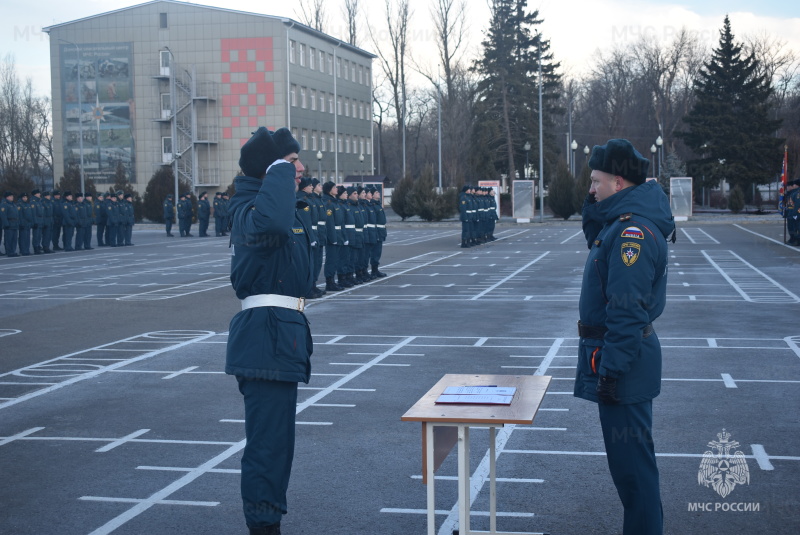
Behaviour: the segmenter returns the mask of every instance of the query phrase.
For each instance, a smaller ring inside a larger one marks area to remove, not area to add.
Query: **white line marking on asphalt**
[[[190,372],[198,368],[200,366],[192,366],[188,367],[163,377],[162,379],[171,379],[179,376],[188,372]]]
[[[722,373],[721,376],[726,388],[738,388],[735,382],[730,374]]]
[[[516,275],[522,272],[549,254],[549,251],[546,251],[539,256],[535,259],[513,273],[507,277],[506,277],[497,283],[491,286],[482,292],[471,298],[471,300],[475,300],[479,299],[499,286],[511,279]]]
[[[786,244],[780,241],[758,233],[745,228],[738,224],[734,224],[734,226],[744,231],[755,235],[763,238],[774,243],[796,252],[800,250],[796,247]]]
[[[482,338],[480,338],[474,345],[474,347],[479,347],[483,346],[488,339],[489,338],[484,337]]]
[[[760,468],[763,470],[769,471],[774,470],[774,466],[770,463],[770,456],[766,452],[764,446],[759,444],[751,444],[751,449],[753,453],[753,456],[756,460]]]
[[[427,515],[427,509],[413,509],[391,508],[381,508],[380,513],[410,514]],[[503,517],[532,518],[536,515],[533,513],[518,513],[496,511],[496,517]],[[470,516],[489,516],[489,511],[480,511],[470,510]],[[449,511],[436,509],[436,515],[450,515]],[[445,531],[440,528],[439,535],[452,533],[452,531]],[[471,531],[471,533],[480,533],[482,532]]]
[[[500,477],[496,478],[496,482],[519,483],[543,483],[546,481],[542,479],[511,478],[501,478]],[[458,481],[458,476],[441,476],[437,475],[433,477],[435,480],[454,481]],[[411,477],[412,479],[421,480],[423,475],[412,475]]]
[[[7,437],[0,441],[0,446],[1,446],[30,435],[44,429],[44,427],[34,427],[11,436]]]
[[[140,436],[145,434],[151,430],[148,429],[141,429],[119,439],[115,440],[104,446],[95,450],[97,453],[107,452],[136,438]]]

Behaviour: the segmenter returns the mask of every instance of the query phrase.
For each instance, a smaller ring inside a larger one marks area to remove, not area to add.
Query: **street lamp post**
[[[570,146],[571,148],[571,155],[570,170],[572,175],[574,176],[575,174],[575,151],[578,147],[577,141],[573,140]]]
[[[539,189],[540,211],[540,222],[543,223],[544,204],[543,179],[543,169],[544,165],[543,152],[543,115],[542,92],[543,85],[542,72],[541,47],[541,34],[537,32],[538,68],[538,115],[539,153]]]
[[[588,164],[588,159],[590,152],[588,145],[584,147],[583,151],[585,155],[585,158]]]
[[[321,169],[321,161],[323,157],[323,156],[322,152],[318,150],[316,154],[316,157],[318,161],[318,181],[319,179],[321,183],[322,182]]]
[[[81,192],[83,193],[85,189],[84,178],[84,162],[82,116],[83,118],[82,103],[82,91],[81,74],[80,49],[76,43],[62,39],[58,39],[61,41],[69,44],[75,47],[76,51],[77,83],[78,107],[79,144],[80,158],[80,176]]]
[[[361,177],[361,181],[363,185],[364,174],[363,163],[365,158],[363,153],[362,152],[359,156],[360,165]]]
[[[655,155],[657,151],[657,148],[655,144],[653,146],[652,144],[650,149],[652,156],[651,160],[652,160],[653,169],[655,170]]]
[[[658,172],[657,176],[660,176],[662,167],[663,141],[662,137],[659,135],[656,140],[655,143],[657,147],[658,151]]]
[[[531,148],[531,144],[530,143],[526,141],[523,147],[525,151],[526,155],[525,167],[523,175],[524,178],[527,179],[529,178],[529,152]]]

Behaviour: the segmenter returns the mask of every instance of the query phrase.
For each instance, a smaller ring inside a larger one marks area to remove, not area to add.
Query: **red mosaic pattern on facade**
[[[237,132],[236,130],[243,127],[250,129],[265,121],[267,106],[274,106],[274,83],[267,80],[266,73],[273,72],[273,39],[269,37],[253,38],[221,39],[221,61],[226,64],[227,72],[222,73],[222,131],[223,139],[234,139],[235,134],[249,134],[249,132]],[[240,144],[244,144],[249,137],[240,138]]]

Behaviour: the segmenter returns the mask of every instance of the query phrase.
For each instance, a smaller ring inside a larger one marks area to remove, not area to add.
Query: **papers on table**
[[[437,398],[436,403],[455,404],[487,404],[510,405],[516,391],[516,387],[480,386],[452,386],[445,389],[442,395]]]

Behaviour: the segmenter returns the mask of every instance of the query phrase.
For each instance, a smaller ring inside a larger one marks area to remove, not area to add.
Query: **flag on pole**
[[[782,163],[781,184],[779,202],[779,210],[782,216],[784,215],[785,205],[784,198],[786,190],[788,178],[787,174],[788,158],[788,146],[785,146],[784,158]]]

